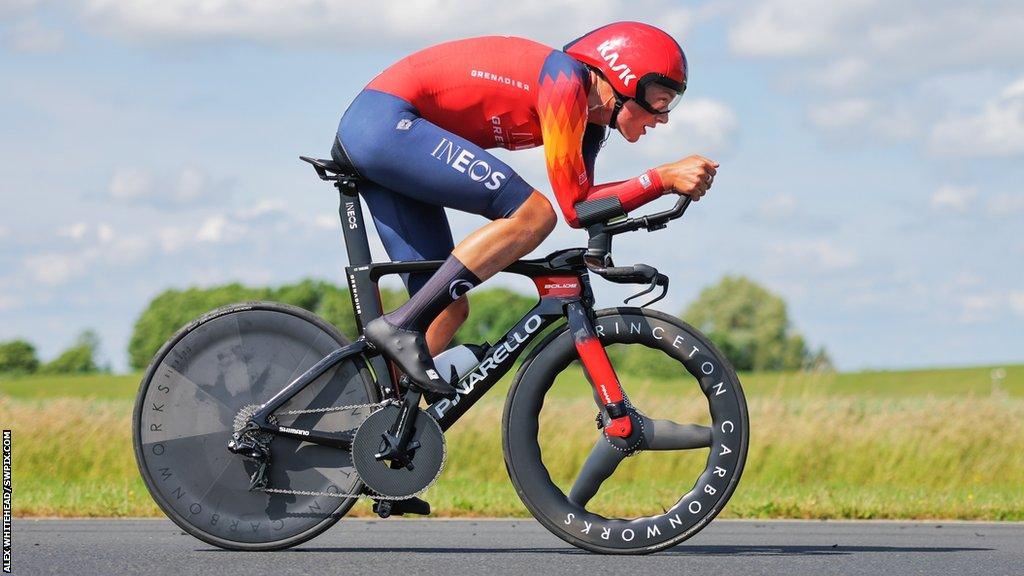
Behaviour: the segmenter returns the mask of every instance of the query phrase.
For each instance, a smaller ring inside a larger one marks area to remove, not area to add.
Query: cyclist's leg
[[[494,221],[459,245],[443,265],[406,304],[377,321],[369,323],[365,332],[368,339],[388,354],[418,382],[428,388],[438,380],[421,335],[438,314],[464,293],[538,245],[554,226],[555,218],[549,203],[503,162],[474,144],[423,119],[409,103],[385,93],[368,90],[358,96],[339,125],[339,136],[354,165],[366,177],[404,196],[430,204],[442,205],[481,215]],[[470,259],[470,267],[459,257]]]
[[[449,256],[454,246],[448,221],[443,208],[416,200],[399,194],[371,181],[366,181],[360,185],[360,193],[369,208],[381,241],[390,259],[395,261],[442,260]],[[467,298],[463,295],[440,313],[427,330],[426,338],[431,354],[435,356],[445,349],[467,316],[469,308]],[[431,276],[431,272],[401,274],[410,297],[419,291]]]
[[[405,196],[430,204],[443,206],[483,216],[493,221],[469,236],[454,249],[456,257],[472,260],[469,267],[478,278],[486,279],[537,246],[556,224],[555,214],[546,198],[526,183],[506,164],[478,146],[420,117],[412,105],[394,96],[367,89],[356,98],[339,127],[339,133],[355,165],[365,176]]]

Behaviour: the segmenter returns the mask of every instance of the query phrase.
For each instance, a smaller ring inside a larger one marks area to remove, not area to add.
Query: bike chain
[[[436,481],[444,467],[447,454],[446,449],[443,454],[442,464],[435,476],[424,489],[410,496],[396,497],[364,492],[356,493],[340,493],[264,488],[260,491],[268,493],[286,494],[304,496],[340,498],[344,499],[351,498],[371,498],[375,500],[403,500],[410,499],[421,493],[431,486]],[[294,415],[335,412],[363,408],[371,408],[371,413],[392,404],[397,404],[396,400],[390,398],[381,402],[355,405],[335,406],[312,409],[304,409],[276,412],[277,415]],[[365,490],[371,490],[364,485]]]

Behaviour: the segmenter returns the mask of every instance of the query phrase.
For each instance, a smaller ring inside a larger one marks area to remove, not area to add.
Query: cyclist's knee
[[[520,229],[527,235],[538,243],[548,236],[554,228],[557,222],[557,217],[549,201],[539,191],[534,191],[531,195],[516,212],[512,214],[512,219],[521,224]]]

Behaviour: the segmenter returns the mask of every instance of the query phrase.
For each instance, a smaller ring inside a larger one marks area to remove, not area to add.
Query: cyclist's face
[[[668,113],[654,114],[647,111],[633,100],[629,100],[625,104],[619,114],[617,121],[619,131],[628,142],[635,142],[649,130],[659,124],[668,122]]]

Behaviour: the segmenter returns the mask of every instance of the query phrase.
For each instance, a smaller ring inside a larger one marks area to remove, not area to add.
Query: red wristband
[[[656,169],[651,169],[645,172],[645,174],[650,180],[652,187],[662,193],[665,191],[664,185],[662,180]],[[643,183],[643,179],[641,176],[641,183]]]

